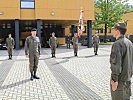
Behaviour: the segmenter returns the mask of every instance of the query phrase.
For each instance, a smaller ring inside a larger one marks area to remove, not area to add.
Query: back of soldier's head
[[[126,33],[127,29],[127,25],[123,22],[118,22],[120,23],[116,23],[113,28],[119,30],[121,34],[125,35],[124,34]]]

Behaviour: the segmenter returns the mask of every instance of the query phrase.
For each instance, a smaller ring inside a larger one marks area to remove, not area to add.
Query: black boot
[[[54,52],[53,57],[55,57],[55,53]]]
[[[36,76],[36,71],[34,71],[34,75],[33,78],[37,79],[41,79],[40,78]]]
[[[30,80],[33,81],[33,72],[31,72],[31,76]]]
[[[77,56],[77,53],[75,53],[75,56]]]
[[[10,55],[10,59],[12,60],[12,55]]]
[[[52,59],[54,57],[52,52]]]

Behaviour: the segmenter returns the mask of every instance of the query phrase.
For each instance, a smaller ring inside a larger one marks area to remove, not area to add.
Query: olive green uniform
[[[116,91],[112,91],[112,88],[111,91],[112,100],[130,100],[131,92],[131,79],[133,72],[133,45],[130,40],[129,40],[123,35],[119,37],[113,45],[111,51],[110,59],[111,69],[111,81],[112,79],[115,83],[117,81],[118,83],[118,87]]]
[[[11,38],[7,38],[6,41],[6,46],[8,51],[9,59],[12,59],[12,54],[14,46],[14,40],[11,36]]]
[[[94,47],[94,52],[96,56],[97,54],[99,45],[100,39],[99,41],[99,36],[93,36],[92,41],[92,43]]]
[[[29,64],[30,72],[34,72],[32,71],[36,72],[38,66],[38,62],[39,58],[41,45],[40,46],[40,41],[38,37],[35,37],[35,38],[31,36],[30,36],[26,38],[25,45],[25,54],[28,55],[29,55]]]
[[[55,53],[57,45],[57,38],[55,37],[50,37],[49,42],[49,46],[51,47],[51,51],[52,57],[55,57]]]
[[[73,37],[72,39],[74,52],[74,56],[77,56],[78,46],[78,37]]]

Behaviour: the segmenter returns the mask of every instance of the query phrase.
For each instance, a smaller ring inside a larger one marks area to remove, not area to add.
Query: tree
[[[95,0],[95,21],[93,23],[94,29],[102,29],[100,28],[104,29],[104,34],[105,34],[104,38],[104,42],[107,42],[107,31],[109,28],[110,30],[112,26],[113,27],[114,24],[119,21],[123,19],[122,18],[123,14],[127,12],[128,10],[127,3],[126,5],[127,0],[118,0],[120,1],[116,0]]]

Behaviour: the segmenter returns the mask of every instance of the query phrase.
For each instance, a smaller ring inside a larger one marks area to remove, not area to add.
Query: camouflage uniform
[[[14,40],[11,36],[10,38],[7,38],[6,41],[7,50],[8,50],[9,59],[12,59],[12,53],[14,46]]]
[[[29,66],[31,74],[33,74],[34,71],[34,75],[36,75],[37,67],[38,67],[38,63],[40,52],[41,46],[40,41],[38,37],[35,37],[35,38],[31,36],[30,36],[26,38],[25,45],[25,54],[28,55],[29,55]]]
[[[94,47],[94,52],[96,56],[97,54],[97,53],[99,45],[100,39],[99,41],[99,36],[93,36],[92,43]]]
[[[72,39],[74,52],[74,56],[77,56],[78,46],[78,37],[73,37]]]
[[[57,38],[55,37],[50,37],[49,42],[50,48],[51,46],[51,51],[52,57],[55,57],[55,53],[57,45]]]
[[[67,48],[71,49],[70,48],[71,40],[70,36],[67,36],[66,41],[67,39],[66,43],[67,41]]]

